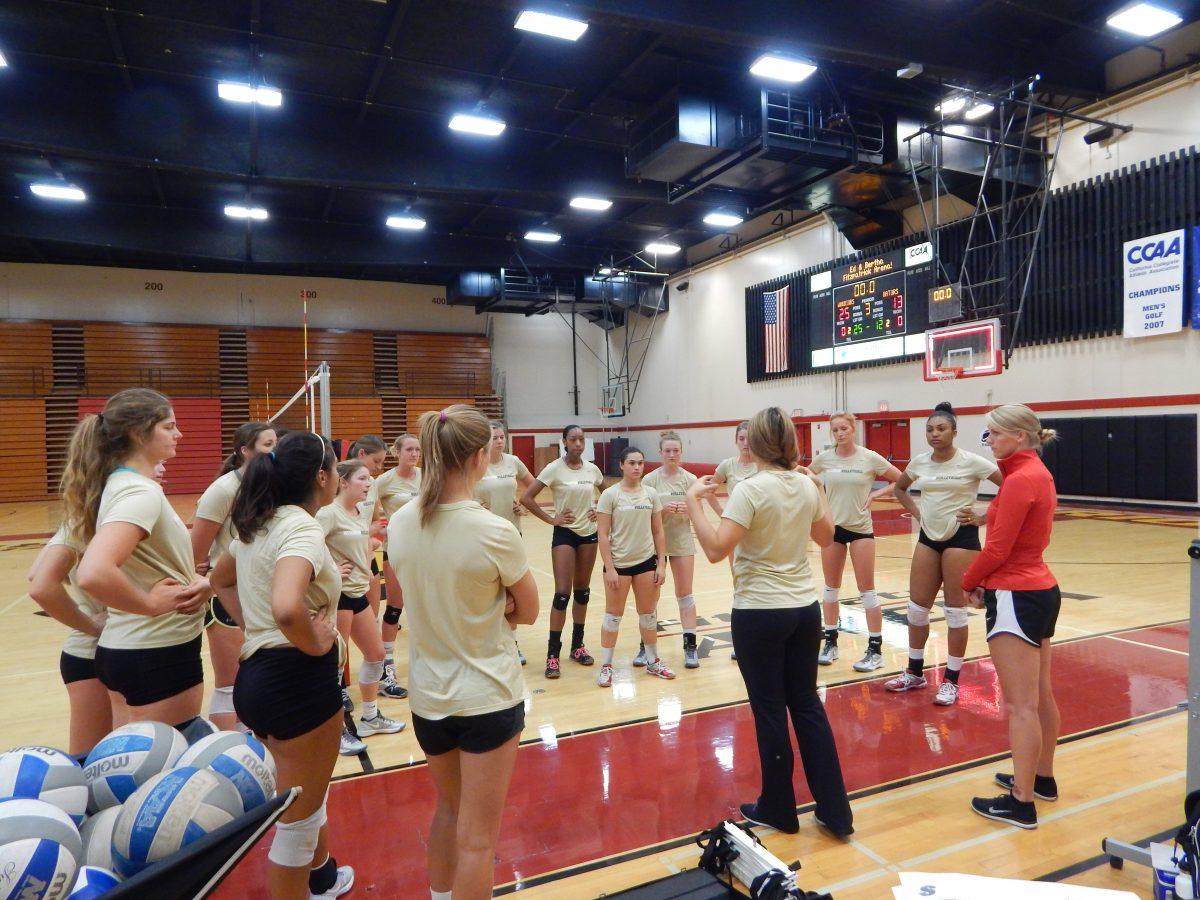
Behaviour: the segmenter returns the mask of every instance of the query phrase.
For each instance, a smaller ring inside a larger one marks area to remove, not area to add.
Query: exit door
[[[867,423],[866,434],[866,446],[878,453],[902,471],[911,459],[910,442],[910,422],[906,419],[896,419],[894,420],[872,420]]]
[[[796,435],[801,464],[806,466],[810,462],[812,457],[811,440],[811,427],[810,423],[800,423],[794,425]]]
[[[536,476],[534,446],[535,448],[535,438],[531,435],[512,435],[512,454],[517,456],[525,465],[528,470]]]

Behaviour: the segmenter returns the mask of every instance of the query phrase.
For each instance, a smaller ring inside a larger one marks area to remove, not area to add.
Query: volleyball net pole
[[[317,367],[315,371],[281,408],[268,418],[266,422],[273,423],[277,420],[301,398],[305,399],[305,422],[309,429],[328,438],[332,437],[330,391],[330,368],[327,361],[322,361]]]

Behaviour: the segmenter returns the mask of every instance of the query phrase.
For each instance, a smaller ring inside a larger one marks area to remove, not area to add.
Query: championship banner
[[[788,309],[789,287],[786,285],[778,290],[763,293],[764,346],[765,352],[765,373],[774,373],[785,372],[788,368]]]
[[[1176,332],[1182,330],[1184,303],[1186,231],[1182,229],[1126,242],[1123,247],[1124,337],[1132,338]]]

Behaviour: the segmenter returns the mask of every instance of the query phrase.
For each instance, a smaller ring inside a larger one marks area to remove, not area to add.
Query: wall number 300
[[[162,282],[146,281],[148,282],[144,282],[144,290],[160,292],[164,290],[164,286]]]

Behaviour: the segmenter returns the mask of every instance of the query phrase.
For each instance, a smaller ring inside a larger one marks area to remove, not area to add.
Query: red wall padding
[[[166,477],[163,488],[167,494],[201,494],[218,474],[223,456],[221,436],[221,417],[220,400],[213,398],[177,398],[172,401],[179,428],[183,435],[174,458],[166,461]],[[85,397],[78,400],[79,417],[101,412],[107,398]]]

